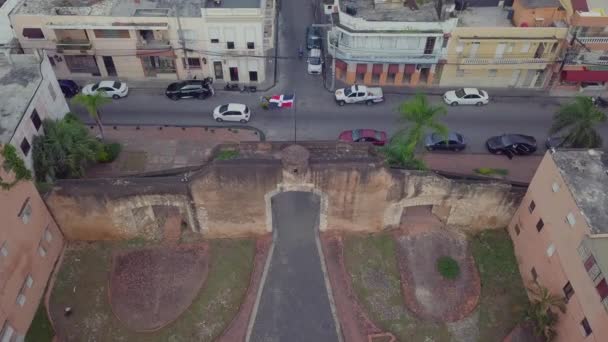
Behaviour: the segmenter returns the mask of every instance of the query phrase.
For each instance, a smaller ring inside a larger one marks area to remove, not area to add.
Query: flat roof
[[[511,20],[507,19],[508,11],[502,8],[496,7],[469,7],[464,10],[457,12],[458,19],[458,27],[513,27]]]
[[[608,233],[608,155],[601,151],[597,150],[557,150],[551,155],[560,173],[564,179],[578,206],[586,220],[591,230],[595,234]]]
[[[12,64],[4,63],[0,65],[0,102],[3,106],[0,106],[0,144],[5,144],[9,142],[21,120],[42,79],[42,75],[40,69],[40,62],[34,55],[11,55]]]
[[[201,8],[259,8],[261,5],[261,0],[222,0],[218,6],[213,0],[29,0],[21,3],[15,13],[37,15],[65,15],[94,16],[105,16],[128,17],[137,16],[142,17],[160,17],[173,16],[174,8],[181,17],[201,17]]]
[[[439,19],[435,6],[434,0],[407,0],[403,2],[382,3],[376,4],[374,0],[340,0],[340,10],[347,14],[370,21],[378,21],[429,22],[438,21]],[[413,9],[407,4],[416,4],[417,9]]]

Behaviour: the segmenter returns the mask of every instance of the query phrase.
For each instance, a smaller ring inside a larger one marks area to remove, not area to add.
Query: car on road
[[[486,142],[486,146],[489,152],[495,154],[518,155],[528,155],[533,153],[536,151],[537,147],[536,139],[531,136],[520,134],[503,134],[503,135],[491,137]]]
[[[448,132],[447,136],[437,133],[431,133],[425,137],[425,148],[430,151],[437,150],[460,151],[466,149],[466,143],[464,137],[460,133],[454,132]]]
[[[383,92],[380,87],[368,87],[361,85],[354,85],[347,88],[337,89],[335,92],[335,100],[338,105],[342,106],[348,103],[364,103],[368,105],[384,101]]]
[[[213,92],[210,86],[206,80],[188,80],[184,81],[176,82],[170,84],[165,91],[165,95],[169,98],[176,101],[183,98],[190,98],[205,99],[213,95]]]
[[[308,50],[315,49],[321,49],[322,41],[321,33],[321,29],[319,27],[309,26],[306,30],[306,45]]]
[[[58,80],[59,85],[62,92],[66,98],[70,98],[74,96],[80,91],[80,87],[72,80],[71,80],[62,79]]]
[[[489,97],[487,92],[476,88],[461,88],[456,90],[448,91],[443,95],[443,99],[445,103],[452,106],[461,105],[475,105],[479,106],[484,105],[489,103]]]
[[[307,60],[307,70],[308,74],[321,74],[322,70],[321,50],[316,48],[310,50],[309,56]]]
[[[249,108],[244,104],[232,103],[221,105],[216,107],[213,112],[213,118],[218,122],[228,121],[246,123],[250,120],[251,113]]]
[[[372,129],[355,129],[351,130],[343,131],[339,136],[339,141],[352,142],[367,142],[371,143],[375,145],[382,146],[386,144],[387,139],[387,135],[385,132]]]
[[[101,93],[106,97],[112,97],[113,99],[117,99],[125,97],[128,95],[128,87],[126,83],[118,81],[101,81],[94,84],[88,84],[82,88],[82,93],[86,95],[93,95],[97,93]]]

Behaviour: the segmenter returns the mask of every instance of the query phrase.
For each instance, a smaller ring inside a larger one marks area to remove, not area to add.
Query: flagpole
[[[297,143],[297,105],[296,101],[297,99],[295,89],[294,92],[294,107],[293,105],[294,111],[294,121],[293,119],[294,125],[294,144]]]

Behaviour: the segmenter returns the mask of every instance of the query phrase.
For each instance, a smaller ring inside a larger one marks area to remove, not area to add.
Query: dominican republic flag
[[[282,94],[280,95],[275,95],[271,96],[269,102],[273,104],[276,104],[277,107],[284,108],[290,108],[294,105],[295,95],[291,94],[291,95]]]

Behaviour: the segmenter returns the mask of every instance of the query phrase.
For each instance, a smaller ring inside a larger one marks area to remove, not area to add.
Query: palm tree
[[[96,94],[90,95],[78,94],[72,99],[72,103],[78,104],[82,105],[86,109],[90,116],[90,117],[94,119],[99,129],[102,141],[104,138],[104,132],[101,118],[100,107],[105,104],[111,102],[109,98],[105,97],[103,93],[99,92],[94,93]]]
[[[590,97],[577,96],[573,101],[567,104],[563,105],[554,117],[553,123],[550,129],[550,133],[553,134],[566,129],[565,142],[575,148],[595,148],[601,146],[602,142],[602,138],[595,129],[595,126],[606,121],[606,114],[596,108]]]
[[[557,336],[554,327],[558,320],[558,316],[551,309],[559,309],[562,313],[566,313],[566,302],[563,297],[553,294],[545,287],[544,287],[534,280],[533,286],[527,288],[533,298],[532,299],[527,311],[527,319],[533,323],[534,331],[537,336],[542,337],[547,341],[550,341]]]
[[[389,163],[414,166],[423,164],[414,158],[414,154],[417,146],[422,142],[425,132],[430,129],[434,132],[447,136],[448,132],[448,128],[443,124],[438,121],[439,117],[448,114],[444,106],[437,106],[430,104],[427,98],[424,94],[416,94],[413,99],[402,103],[399,108],[399,114],[401,120],[411,124],[411,127],[404,129],[397,133],[390,143],[386,150]]]

